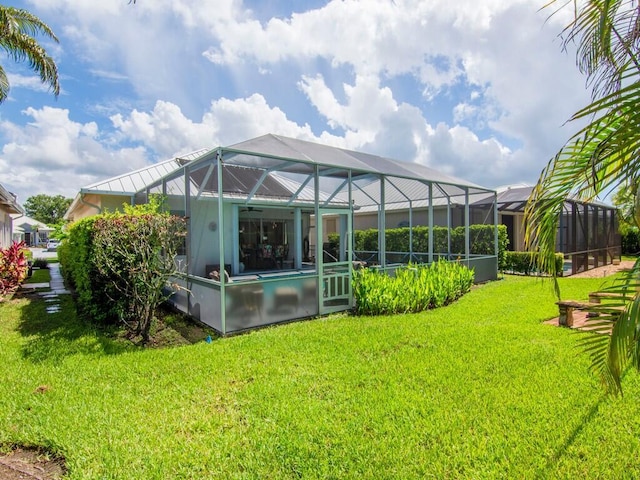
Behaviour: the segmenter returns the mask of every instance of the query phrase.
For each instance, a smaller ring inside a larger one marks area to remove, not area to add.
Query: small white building
[[[37,247],[46,245],[49,239],[50,234],[54,231],[54,229],[45,224],[23,214],[11,215],[13,216],[13,241],[23,241],[30,247]]]

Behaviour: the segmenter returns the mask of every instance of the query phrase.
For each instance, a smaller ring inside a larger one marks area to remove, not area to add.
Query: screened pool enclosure
[[[497,277],[497,211],[494,204],[478,209],[471,206],[479,198],[495,198],[494,191],[440,173],[424,166],[274,135],[266,135],[229,147],[214,149],[189,162],[138,194],[135,201],[142,204],[150,194],[163,194],[171,212],[187,218],[188,231],[184,247],[177,259],[179,274],[170,300],[178,308],[224,335],[265,325],[312,317],[350,309],[354,304],[351,285],[353,268],[377,268],[392,275],[398,266],[408,262],[428,263],[441,258],[461,262],[475,269],[476,282]],[[360,212],[375,219],[375,229],[367,228],[367,236],[376,236],[375,248],[356,248],[355,238],[365,234],[353,229]],[[491,233],[490,248],[482,253],[473,253],[475,224],[484,224]],[[402,240],[394,240],[393,250],[386,248],[391,230],[385,209],[394,204],[394,215],[404,215],[400,226],[394,217],[393,229]],[[428,210],[425,219],[414,219],[411,212],[417,207]]]

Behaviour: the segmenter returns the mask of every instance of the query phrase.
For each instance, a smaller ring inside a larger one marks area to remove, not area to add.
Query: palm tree
[[[640,175],[640,12],[637,0],[551,0],[545,8],[556,8],[554,13],[573,5],[573,19],[562,32],[563,46],[577,45],[577,67],[585,74],[592,89],[592,103],[573,115],[572,120],[586,121],[587,125],[575,134],[547,165],[531,195],[525,214],[529,248],[540,250],[540,267],[552,269],[557,227],[564,200],[571,195],[581,200],[589,201],[627,182],[637,185]],[[624,303],[624,311],[615,322],[611,336],[605,335],[587,337],[584,344],[592,359],[592,368],[600,375],[610,392],[621,393],[620,379],[625,368],[631,363],[640,369],[640,339],[636,333],[640,324],[640,296],[635,294],[640,268],[637,263],[634,270],[617,290],[634,299]],[[604,312],[602,326],[613,318],[610,312]]]
[[[55,96],[59,95],[60,89],[57,66],[52,58],[48,55],[46,51],[33,37],[39,34],[58,42],[57,38],[51,29],[37,17],[25,10],[0,5],[0,45],[12,59],[19,62],[27,60],[31,69],[38,73],[42,82],[49,85]],[[6,100],[10,89],[9,81],[4,68],[0,67],[0,103]]]

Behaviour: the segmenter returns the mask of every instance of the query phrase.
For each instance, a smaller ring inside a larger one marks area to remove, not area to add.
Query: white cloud
[[[535,180],[540,169],[571,132],[560,125],[588,98],[573,62],[554,39],[567,15],[566,11],[544,23],[547,13],[536,13],[539,7],[528,0],[461,0],[331,1],[320,8],[261,21],[239,0],[160,0],[127,5],[127,1],[57,0],[32,0],[31,6],[46,19],[52,18],[63,37],[62,63],[72,55],[92,73],[97,86],[73,100],[98,122],[77,123],[67,110],[50,108],[24,109],[31,122],[5,121],[1,126],[5,139],[0,165],[20,165],[27,177],[39,179],[38,166],[46,166],[49,175],[67,171],[66,180],[50,182],[55,188],[73,190],[95,180],[144,166],[149,158],[162,159],[197,148],[231,144],[270,132],[424,163],[486,186]],[[122,85],[122,96],[98,97],[104,83]],[[15,86],[38,88],[33,78],[15,76]],[[406,76],[414,82],[404,92],[398,84]],[[23,182],[17,174],[12,181]]]
[[[47,84],[43,84],[41,80],[38,76],[32,75],[25,75],[9,73],[7,75],[9,82],[11,88],[24,88],[35,91],[40,92],[47,92],[51,89]]]
[[[73,196],[80,187],[98,179],[112,176],[143,166],[147,163],[147,155],[144,148],[123,148],[113,151],[106,149],[102,144],[97,125],[93,122],[80,123],[70,120],[68,110],[47,107],[38,110],[29,108],[23,113],[32,120],[25,125],[20,125],[7,121],[0,123],[0,129],[5,140],[0,156],[0,168],[9,174],[3,176],[3,183],[7,183],[24,200],[28,196],[38,193],[62,194],[66,196]]]

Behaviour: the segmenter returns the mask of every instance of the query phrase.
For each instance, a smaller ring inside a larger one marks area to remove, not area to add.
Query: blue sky
[[[0,182],[22,200],[40,193],[73,197],[82,186],[196,149],[231,144],[270,132],[424,164],[487,187],[519,183],[535,183],[542,168],[578,126],[565,123],[572,113],[590,100],[584,79],[577,71],[573,53],[562,52],[558,35],[569,18],[570,10],[547,19],[551,11],[538,11],[546,0],[449,0],[341,1],[139,0],[133,5],[124,0],[27,0],[8,3],[33,12],[53,29],[61,43],[42,42],[58,62],[63,92],[56,100],[25,65],[2,59],[12,85],[10,97],[0,108]]]

